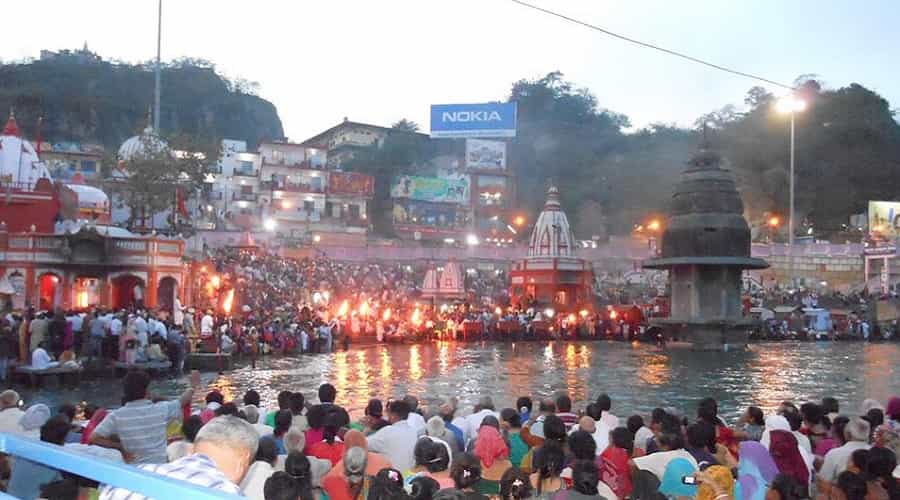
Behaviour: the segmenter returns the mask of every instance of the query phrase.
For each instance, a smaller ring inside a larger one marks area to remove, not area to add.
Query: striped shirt
[[[216,467],[213,461],[206,455],[196,454],[187,456],[167,464],[151,465],[141,465],[140,469],[191,483],[202,487],[216,490],[225,493],[239,495],[241,490],[220,471]],[[150,500],[150,498],[121,488],[114,488],[104,484],[99,493],[99,500]]]
[[[167,436],[166,429],[169,422],[180,418],[181,413],[180,401],[172,401],[153,403],[145,399],[128,402],[122,407],[109,413],[93,432],[98,435],[104,437],[118,436],[126,452],[134,456],[133,464],[164,464],[167,460],[166,450],[167,442]]]

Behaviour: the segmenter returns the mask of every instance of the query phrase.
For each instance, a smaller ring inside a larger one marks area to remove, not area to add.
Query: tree
[[[404,118],[397,122],[392,124],[391,128],[393,129],[405,131],[410,132],[418,132],[420,128],[416,122],[408,120]]]

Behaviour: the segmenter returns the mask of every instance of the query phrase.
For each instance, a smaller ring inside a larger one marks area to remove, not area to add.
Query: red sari
[[[624,498],[632,492],[633,488],[628,463],[630,458],[626,449],[609,446],[602,453],[600,457],[602,461],[600,469],[600,479],[615,493],[618,498]]]

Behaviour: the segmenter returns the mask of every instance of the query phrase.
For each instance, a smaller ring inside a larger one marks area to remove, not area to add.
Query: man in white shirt
[[[602,412],[600,421],[604,423],[608,428],[613,429],[619,427],[619,418],[610,412],[612,402],[610,397],[604,393],[599,396],[596,401]]]
[[[571,434],[579,430],[587,432],[591,434],[596,444],[596,455],[600,456],[605,449],[609,446],[609,442],[611,429],[602,422],[597,422],[589,416],[584,416],[579,419],[578,425],[572,427],[568,434]]]
[[[118,338],[122,334],[123,325],[122,321],[119,315],[114,315],[109,321],[109,329],[110,335]]]
[[[425,435],[426,423],[424,417],[420,414],[416,412],[418,405],[418,399],[412,395],[407,395],[403,398],[411,410],[407,419],[407,420],[412,427],[418,432],[420,436]]]
[[[214,321],[210,310],[208,310],[201,320],[200,325],[200,334],[202,338],[207,338],[213,335]]]
[[[466,440],[466,444],[477,436],[478,431],[484,418],[488,416],[493,416],[499,420],[499,414],[495,411],[493,402],[491,396],[482,396],[477,404],[474,408],[474,412],[465,418],[465,427],[462,429],[465,435]]]
[[[402,400],[391,402],[388,406],[388,419],[391,424],[368,436],[368,447],[369,451],[385,455],[395,469],[403,471],[410,470],[415,464],[413,450],[420,435],[407,420],[409,413],[409,405]]]
[[[682,458],[688,461],[696,468],[698,465],[695,458],[683,448],[684,443],[682,435],[676,434],[668,433],[660,436],[660,444],[663,451],[659,451],[642,457],[633,458],[632,461],[637,469],[647,471],[651,473],[661,481],[662,480],[669,462],[676,458]]]
[[[857,450],[871,448],[868,442],[870,429],[870,424],[861,418],[854,418],[845,426],[844,433],[846,444],[827,452],[822,466],[817,477],[817,482],[819,486],[819,491],[828,491],[830,484],[836,482],[839,474],[847,469],[848,462],[852,454]]]
[[[16,434],[22,431],[19,422],[24,413],[18,406],[20,399],[20,395],[15,391],[11,390],[7,390],[0,393],[0,433],[9,433]]]
[[[38,348],[34,350],[32,354],[31,365],[32,368],[40,370],[52,368],[59,366],[58,362],[52,360],[52,358],[45,349],[46,342],[42,342]]]

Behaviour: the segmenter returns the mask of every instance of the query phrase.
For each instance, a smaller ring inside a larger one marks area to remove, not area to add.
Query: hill
[[[20,124],[29,136],[35,135],[37,116],[43,116],[43,136],[50,141],[69,141],[101,144],[114,151],[122,142],[145,126],[148,110],[153,100],[154,75],[150,64],[127,64],[104,61],[95,56],[84,57],[81,50],[73,53],[65,51],[57,55],[32,62],[0,65],[0,110],[14,107]],[[204,61],[182,60],[165,65],[162,72],[161,127],[164,133],[180,133],[210,139],[229,138],[246,140],[252,148],[262,139],[274,139],[284,137],[282,124],[274,104],[251,93],[248,85],[242,82],[235,83],[217,74],[213,65]]]

